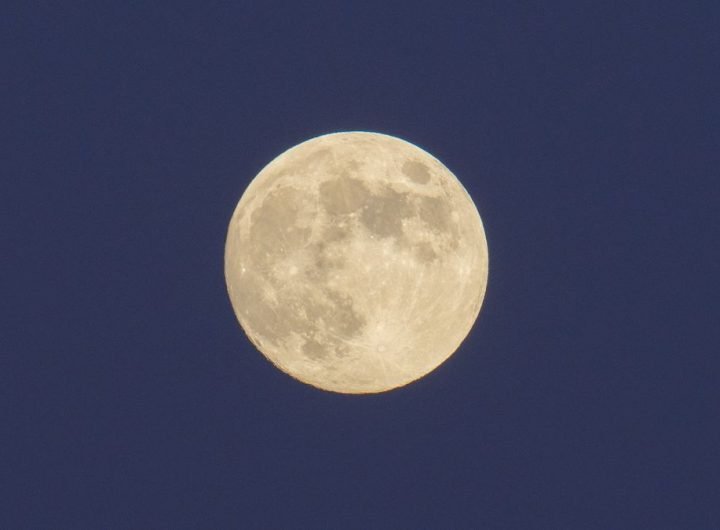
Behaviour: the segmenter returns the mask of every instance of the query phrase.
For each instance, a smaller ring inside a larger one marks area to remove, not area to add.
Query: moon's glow
[[[376,133],[352,132],[331,134],[311,139],[281,154],[258,174],[241,198],[230,223],[225,252],[225,274],[233,308],[248,337],[274,365],[299,380],[327,390],[346,393],[382,392],[408,383],[432,371],[455,351],[471,328],[479,312],[487,283],[488,255],[484,232],[478,211],[464,188],[449,170],[425,151],[400,139]]]

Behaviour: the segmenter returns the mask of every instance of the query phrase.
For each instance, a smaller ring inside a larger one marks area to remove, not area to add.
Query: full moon
[[[355,394],[382,392],[408,384],[434,370],[457,350],[478,317],[486,288],[488,272],[488,251],[481,218],[473,201],[456,177],[438,160],[420,148],[399,138],[371,132],[341,132],[313,138],[289,149],[273,160],[254,178],[240,200],[230,221],[225,250],[225,277],[233,310],[250,341],[279,369],[301,381],[327,391]]]

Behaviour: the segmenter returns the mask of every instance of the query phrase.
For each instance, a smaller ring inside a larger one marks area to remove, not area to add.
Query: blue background
[[[720,139],[720,9],[717,2],[428,2],[386,1],[257,2],[17,2],[0,7],[0,156],[0,379],[0,525],[4,528],[178,529],[185,528],[399,528],[720,529],[718,235]],[[228,221],[245,186],[272,157],[307,138],[339,130],[372,130],[402,137],[432,152],[462,180],[483,215],[490,249],[490,283],[481,316],[462,348],[440,368],[414,385],[386,394],[357,397],[320,392],[283,375],[254,350],[234,318],[223,280],[223,246]]]

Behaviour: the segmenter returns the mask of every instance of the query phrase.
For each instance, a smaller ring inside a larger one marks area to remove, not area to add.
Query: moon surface
[[[431,372],[453,354],[470,331],[480,311],[487,284],[488,252],[482,221],[470,196],[452,173],[434,157],[413,144],[388,135],[366,132],[343,132],[316,137],[291,148],[270,162],[253,180],[241,198],[230,221],[225,250],[225,275],[233,310],[250,340],[274,365],[296,379],[322,389],[342,393],[376,393],[403,386]]]

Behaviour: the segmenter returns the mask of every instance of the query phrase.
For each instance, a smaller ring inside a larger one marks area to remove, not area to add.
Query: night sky
[[[716,1],[427,2],[423,1],[49,2],[4,2],[0,18],[0,527],[10,529],[417,529],[720,529],[720,104],[720,4]],[[490,254],[489,288],[478,321],[457,353],[423,380],[383,395],[350,396],[318,391],[279,372],[254,349],[235,319],[224,284],[223,255],[227,225],[241,193],[262,167],[285,149],[319,134],[363,129],[398,136],[428,150],[459,176],[483,217]]]

